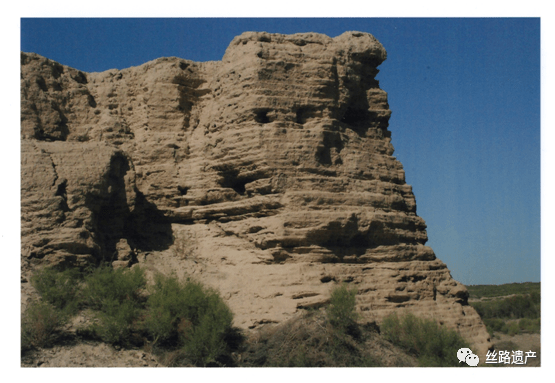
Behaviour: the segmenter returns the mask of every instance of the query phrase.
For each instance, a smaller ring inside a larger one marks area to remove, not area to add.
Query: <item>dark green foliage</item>
[[[102,306],[102,310],[94,312],[95,317],[97,321],[91,327],[92,333],[107,343],[127,346],[131,344],[132,334],[138,330],[136,322],[140,313],[140,309],[135,302],[128,300],[120,303],[114,300],[106,300]]]
[[[505,296],[515,294],[522,294],[541,293],[541,283],[526,282],[524,283],[513,283],[498,285],[466,285],[470,295],[470,298],[478,299],[484,297],[494,297]]]
[[[419,361],[420,366],[440,367],[455,366],[460,366],[457,356],[458,349],[465,347],[469,347],[468,343],[456,332],[441,326],[435,321],[418,318],[411,314],[407,314],[401,317],[393,314],[383,320],[381,327],[383,336],[394,344],[417,356]]]
[[[185,355],[193,364],[202,366],[214,361],[221,355],[228,351],[226,336],[231,331],[232,313],[216,291],[203,287],[200,283],[189,280],[183,283],[175,277],[169,277],[158,275],[146,305],[147,309],[144,321],[144,327],[156,342],[161,341],[167,345],[181,347]]]
[[[101,266],[85,277],[85,285],[82,292],[84,301],[91,309],[95,310],[96,321],[91,330],[106,343],[127,345],[131,335],[136,329],[136,322],[144,305],[141,294],[146,285],[146,281],[143,270],[139,268],[127,269],[122,268],[115,270],[108,266]]]
[[[225,354],[228,350],[228,346],[225,340],[226,333],[230,330],[232,317],[230,311],[225,306],[217,304],[210,309],[202,316],[198,325],[192,327],[187,331],[182,334],[184,352],[196,366],[204,366],[211,362],[215,362],[219,356]]]
[[[326,311],[328,319],[332,326],[344,332],[353,331],[356,327],[356,322],[358,318],[356,311],[356,289],[350,289],[344,284],[335,288],[331,293],[330,300],[330,304]]]
[[[540,318],[532,319],[527,318],[523,318],[518,322],[519,326],[520,332],[535,333],[539,333],[541,330],[541,320]]]
[[[190,307],[193,299],[187,295],[183,286],[176,277],[166,277],[158,274],[155,278],[155,283],[146,304],[147,312],[144,322],[144,326],[154,339],[155,343],[159,341],[173,341],[174,343],[178,341],[178,327],[181,318],[187,318]]]
[[[541,317],[541,301],[539,293],[532,293],[529,295],[517,295],[507,298],[481,302],[473,302],[471,304],[476,310],[482,318],[505,318],[509,319],[524,318],[537,318]]]
[[[483,321],[487,328],[488,332],[492,335],[496,332],[512,335],[523,333],[539,333],[541,330],[541,318],[532,319],[528,318],[523,318],[519,320],[513,320],[511,321],[498,318],[484,318]]]
[[[540,332],[541,304],[541,296],[539,292],[534,292],[524,295],[515,295],[510,297],[477,302],[471,302],[471,304],[482,318],[487,328],[488,332],[492,335],[496,332],[500,332],[505,334],[514,335],[524,332],[531,333],[536,333]],[[521,319],[518,323],[513,320],[517,319]]]
[[[109,266],[103,265],[93,271],[85,277],[85,285],[82,292],[84,302],[92,309],[97,310],[106,311],[108,306],[126,301],[135,302],[138,307],[141,300],[140,295],[146,285],[146,281],[143,270],[137,267],[132,269],[119,268],[115,270]]]
[[[115,270],[109,266],[103,265],[91,271],[83,277],[75,270],[58,271],[53,269],[45,269],[36,273],[31,280],[44,300],[53,304],[42,303],[31,305],[22,318],[22,349],[49,344],[67,316],[75,314],[80,307],[89,308],[94,316],[94,324],[89,328],[81,331],[111,344],[128,345],[140,343],[146,337],[153,339],[155,345],[158,341],[168,350],[172,351],[176,365],[192,365],[203,366],[213,362],[224,366],[230,359],[228,353],[233,344],[243,341],[231,327],[232,313],[216,291],[203,287],[200,283],[189,281],[182,283],[175,277],[157,276],[149,298],[145,298],[146,279],[143,270],[139,268]]]
[[[508,329],[507,325],[503,319],[497,318],[484,318],[483,321],[490,335],[493,335],[494,332],[501,332],[506,334],[508,333]]]
[[[71,315],[76,313],[79,306],[78,295],[81,279],[81,275],[77,269],[68,269],[63,271],[59,271],[53,268],[45,268],[35,272],[31,279],[31,282],[41,296],[43,300],[50,303],[65,314]]]
[[[508,335],[513,336],[519,333],[520,331],[519,326],[517,322],[511,322],[507,324],[507,331]]]
[[[50,304],[45,302],[33,302],[22,315],[21,328],[21,333],[22,351],[34,347],[44,347],[52,345],[57,333],[65,323],[66,318]]]

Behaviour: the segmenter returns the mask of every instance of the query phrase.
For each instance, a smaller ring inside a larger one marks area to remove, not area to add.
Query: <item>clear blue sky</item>
[[[262,19],[113,19],[21,19],[21,50],[40,54],[61,63],[87,72],[135,66],[159,57],[175,56],[196,61],[220,60],[233,37],[245,31],[264,31],[278,33],[319,32],[333,37],[349,30],[370,32],[383,44],[389,57],[379,68],[380,87],[388,93],[392,115],[389,126],[396,156],[405,167],[407,183],[412,184],[417,203],[417,212],[428,224],[429,245],[449,268],[454,278],[466,284],[496,284],[540,280],[540,18],[430,19],[391,18],[339,19]]]

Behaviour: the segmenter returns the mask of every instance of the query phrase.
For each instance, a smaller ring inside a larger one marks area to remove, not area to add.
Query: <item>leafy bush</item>
[[[183,349],[188,357],[197,365],[205,365],[210,362],[216,361],[219,356],[227,352],[227,345],[225,341],[226,333],[231,329],[232,314],[221,300],[221,303],[213,302],[204,314],[200,318],[199,324],[195,326],[185,327],[181,334],[184,344]]]
[[[231,331],[232,313],[216,291],[203,287],[200,283],[189,280],[181,282],[174,276],[157,275],[150,295],[146,304],[147,308],[143,326],[156,342],[161,341],[167,344],[182,347],[187,358],[197,365],[205,365],[216,360],[218,356],[227,351],[226,335]]]
[[[115,344],[129,344],[131,334],[136,330],[136,323],[144,305],[142,301],[141,294],[146,285],[146,281],[143,270],[139,268],[129,269],[119,269],[115,270],[107,266],[101,266],[85,277],[85,285],[83,289],[83,299],[88,306],[96,311],[95,316],[97,321],[92,327],[93,332],[105,342]]]
[[[140,268],[126,269],[122,268],[114,269],[104,264],[85,277],[85,285],[83,289],[83,298],[85,303],[91,308],[97,310],[106,311],[108,306],[112,305],[116,302],[121,303],[128,301],[134,302],[140,304],[141,297],[140,295],[146,285],[146,281],[144,271]]]
[[[344,332],[352,332],[356,326],[356,322],[358,318],[356,311],[356,297],[357,289],[350,289],[344,284],[331,291],[330,304],[326,311],[329,322],[336,328]]]
[[[144,326],[149,333],[154,339],[155,343],[159,341],[178,341],[177,328],[180,318],[186,318],[186,311],[189,307],[183,285],[174,277],[166,277],[162,275],[156,275],[154,285],[146,303],[147,311],[144,322]]]
[[[41,296],[43,300],[50,303],[55,307],[69,315],[76,313],[79,305],[78,298],[81,276],[78,270],[74,269],[67,269],[63,271],[59,271],[53,268],[46,268],[36,271],[31,278],[31,282]]]
[[[465,347],[469,347],[468,343],[456,332],[441,326],[435,321],[418,318],[411,314],[407,314],[400,318],[395,313],[385,318],[381,326],[382,335],[394,344],[417,356],[421,366],[434,366],[438,367],[449,366],[460,366],[457,356],[458,349]]]
[[[483,319],[483,321],[486,326],[487,330],[492,336],[494,332],[500,332],[506,334],[508,333],[508,329],[507,325],[503,319],[497,318],[487,318]]]
[[[128,300],[121,303],[114,300],[108,300],[104,302],[102,310],[95,313],[96,322],[92,325],[91,329],[93,333],[105,342],[112,344],[127,345],[132,344],[132,334],[138,330],[137,321],[140,313],[140,309],[135,302]]]
[[[65,317],[51,305],[45,302],[33,302],[22,315],[21,330],[22,351],[34,347],[44,347],[49,346],[53,343],[56,334],[65,323]]]

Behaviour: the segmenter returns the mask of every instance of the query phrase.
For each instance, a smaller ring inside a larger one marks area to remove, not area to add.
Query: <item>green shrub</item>
[[[136,321],[140,313],[140,309],[134,301],[127,300],[120,303],[114,300],[106,300],[103,304],[102,310],[94,314],[97,320],[92,326],[92,331],[105,342],[113,344],[127,345],[131,343],[131,337],[134,331],[137,331]]]
[[[421,366],[434,366],[438,367],[449,366],[460,366],[457,356],[458,349],[465,347],[469,347],[468,343],[456,332],[441,326],[435,321],[418,318],[411,314],[407,314],[400,318],[395,313],[385,318],[380,328],[384,337],[396,345],[417,356]]]
[[[541,318],[533,319],[528,318],[524,318],[519,321],[519,327],[522,332],[535,333],[539,333],[541,330]]]
[[[138,329],[137,322],[144,305],[141,293],[146,285],[146,281],[143,270],[139,268],[115,270],[107,266],[101,266],[85,277],[85,285],[83,289],[83,298],[85,302],[91,309],[96,310],[95,314],[96,320],[91,329],[98,336],[104,341],[108,343],[125,345],[129,343],[131,334]]]
[[[34,285],[45,300],[64,311],[59,312],[46,303],[32,305],[22,318],[22,348],[47,345],[51,340],[54,333],[61,326],[67,314],[76,312],[80,304],[90,308],[94,316],[94,322],[88,330],[84,330],[108,343],[124,345],[137,344],[136,340],[146,334],[154,340],[154,344],[160,342],[167,346],[181,348],[175,355],[174,359],[186,364],[205,365],[216,360],[227,352],[234,333],[231,327],[232,313],[216,291],[204,287],[199,283],[191,281],[181,282],[175,277],[156,276],[149,298],[143,298],[143,291],[146,286],[146,279],[143,270],[139,268],[114,270],[111,266],[102,265],[82,278],[77,271],[71,270],[60,272],[53,269],[45,269],[37,273],[33,278]]]
[[[78,298],[78,294],[80,287],[81,276],[78,270],[74,269],[67,269],[63,271],[59,271],[53,268],[45,268],[35,272],[31,278],[31,282],[43,299],[65,313],[70,315],[76,313],[79,305]]]
[[[540,333],[541,301],[541,297],[540,293],[533,290],[530,294],[522,295],[517,295],[501,299],[494,299],[489,301],[475,302],[471,303],[481,317],[489,333],[493,336],[494,332],[498,332],[511,335],[515,335],[523,332]],[[515,319],[521,319],[518,323],[510,321]]]
[[[147,311],[144,322],[144,326],[154,339],[155,343],[159,341],[170,341],[174,342],[178,341],[177,328],[181,318],[186,318],[189,307],[189,299],[186,295],[185,288],[176,277],[168,277],[161,275],[156,275],[154,285],[146,303]]]
[[[205,365],[216,360],[219,355],[227,352],[227,345],[225,338],[231,329],[232,319],[232,313],[216,291],[204,287],[199,283],[189,280],[181,282],[174,276],[157,275],[150,295],[146,304],[147,309],[143,324],[145,329],[156,342],[160,341],[166,344],[181,347],[187,357],[196,365]]]
[[[23,314],[21,324],[21,331],[22,351],[34,347],[44,347],[52,345],[56,334],[65,323],[65,316],[58,311],[51,305],[45,302],[32,302]]]
[[[540,293],[534,292],[528,295],[517,295],[507,298],[494,300],[483,302],[475,302],[471,303],[478,313],[483,319],[490,318],[504,318],[508,319],[529,318],[539,318],[541,315],[541,302]]]
[[[486,326],[488,333],[493,336],[494,331],[495,332],[500,332],[506,334],[508,333],[508,329],[506,324],[504,320],[499,318],[486,318],[482,320]]]
[[[520,331],[519,324],[516,322],[512,322],[508,324],[507,325],[508,335],[513,336],[520,333]]]
[[[356,312],[356,296],[357,290],[348,288],[344,283],[342,285],[332,290],[330,298],[330,304],[326,310],[328,319],[331,325],[345,332],[352,330],[356,323],[358,316]]]
[[[227,345],[225,341],[226,333],[231,329],[232,314],[225,304],[220,299],[219,303],[214,300],[204,314],[200,318],[199,324],[183,331],[181,335],[184,344],[183,349],[188,357],[197,365],[205,365],[209,362],[216,361],[217,357],[227,352]]]
[[[85,277],[85,285],[83,289],[83,300],[91,309],[105,311],[104,306],[113,304],[113,302],[123,303],[125,301],[135,302],[138,306],[141,299],[140,295],[146,284],[144,272],[141,268],[125,269],[126,268],[114,269],[109,266],[103,265],[94,270],[90,274]]]

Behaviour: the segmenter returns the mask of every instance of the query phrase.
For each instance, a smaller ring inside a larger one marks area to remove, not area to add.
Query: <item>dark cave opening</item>
[[[237,194],[241,195],[245,195],[246,191],[246,184],[254,181],[254,179],[247,177],[239,177],[239,171],[235,169],[231,169],[227,171],[220,173],[221,178],[220,182],[220,186],[233,189]]]
[[[255,113],[255,121],[259,123],[266,124],[270,122],[270,120],[268,116],[268,110],[262,110]]]
[[[177,186],[178,191],[182,196],[187,195],[187,193],[189,189],[189,187],[183,186]]]
[[[359,126],[367,123],[369,118],[369,114],[367,110],[351,107],[349,107],[346,111],[341,119],[341,122],[354,126]]]

